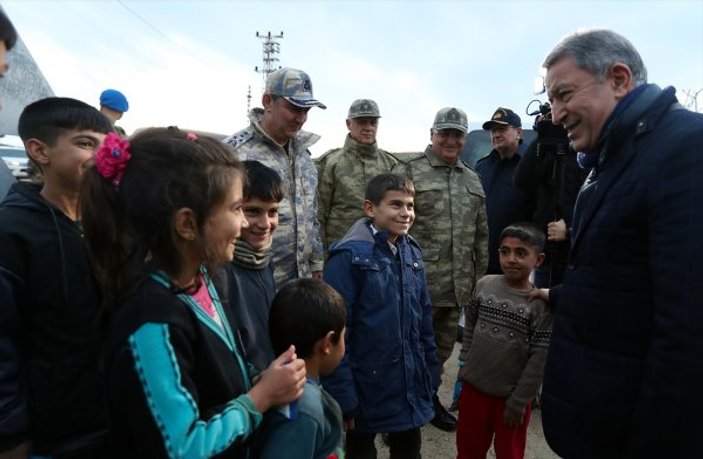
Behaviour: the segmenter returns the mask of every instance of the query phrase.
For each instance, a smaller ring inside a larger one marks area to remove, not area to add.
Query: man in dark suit
[[[638,52],[627,39],[609,30],[588,30],[564,38],[545,59],[546,83],[555,124],[563,125],[582,166],[594,168],[577,198],[571,230],[571,255],[563,284],[549,292],[552,303],[558,303],[545,373],[542,406],[546,440],[558,455],[571,458],[675,457],[684,458],[701,457],[703,357],[703,239],[703,139],[703,115],[685,110],[677,102],[674,89],[647,84],[646,69]]]

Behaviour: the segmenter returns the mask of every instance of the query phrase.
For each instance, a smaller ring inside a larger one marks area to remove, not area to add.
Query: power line
[[[117,3],[120,5],[142,23],[158,35],[169,42],[183,52],[202,64],[209,66],[209,65],[201,60],[200,57],[190,51],[179,44],[139,14],[134,10],[127,5],[123,0],[117,0]]]

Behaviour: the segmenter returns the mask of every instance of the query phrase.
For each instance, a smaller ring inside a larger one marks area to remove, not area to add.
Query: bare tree
[[[682,91],[686,98],[680,103],[690,110],[697,112],[703,112],[703,88],[696,90],[684,90]],[[701,103],[699,105],[699,98]]]

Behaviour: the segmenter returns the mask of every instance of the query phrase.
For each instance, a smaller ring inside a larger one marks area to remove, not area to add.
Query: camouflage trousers
[[[435,340],[437,347],[437,354],[441,372],[444,364],[448,360],[453,350],[456,341],[458,321],[460,314],[460,309],[458,305],[454,307],[432,307],[432,313],[433,327],[435,336]]]

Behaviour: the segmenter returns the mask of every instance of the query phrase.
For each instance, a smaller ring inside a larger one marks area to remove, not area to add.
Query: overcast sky
[[[311,76],[315,97],[328,105],[328,110],[312,109],[304,129],[323,135],[312,149],[314,157],[342,144],[346,131],[344,120],[350,103],[357,98],[372,98],[378,102],[382,116],[379,131],[379,146],[392,151],[415,151],[424,149],[435,112],[445,106],[458,106],[467,112],[471,124],[488,120],[497,106],[513,108],[528,126],[533,122],[524,114],[541,61],[559,39],[578,28],[612,28],[630,39],[643,56],[651,82],[684,90],[703,89],[703,1],[433,1],[257,1],[21,1],[1,2],[57,95],[77,98],[97,106],[99,93],[109,87],[123,91],[131,106],[120,123],[129,132],[143,126],[170,125],[230,134],[246,126],[247,90],[251,85],[252,107],[260,105],[262,78],[253,68],[262,65],[262,43],[254,33],[283,33],[279,65],[303,69]]]

